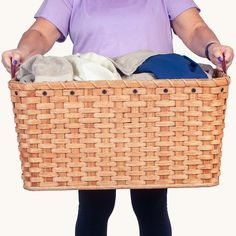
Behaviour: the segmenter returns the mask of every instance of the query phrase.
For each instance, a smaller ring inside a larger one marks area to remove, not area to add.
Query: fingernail
[[[223,60],[224,59],[220,56],[217,58],[219,62],[222,62]]]
[[[17,60],[13,60],[12,63],[14,65],[18,64],[17,63]]]

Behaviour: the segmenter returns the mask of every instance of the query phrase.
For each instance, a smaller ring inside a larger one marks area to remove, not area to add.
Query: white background
[[[78,208],[77,191],[32,192],[22,189],[21,170],[12,109],[8,86],[9,75],[0,64],[0,181],[0,236],[22,235],[27,236],[74,236],[74,227]],[[236,111],[235,107],[236,93],[236,69],[234,64],[228,72],[232,78],[231,82],[226,115],[226,124],[223,141],[223,152],[220,183],[218,187],[189,189],[170,189],[168,205],[170,218],[172,223],[173,236],[232,236],[236,235],[235,221],[236,217],[236,205],[235,176],[236,160],[234,147],[236,138]],[[31,0],[15,1],[2,1],[0,11],[0,27],[1,31],[0,44],[0,53],[8,49],[15,48],[21,35],[33,22],[33,16],[40,5],[41,0]],[[223,43],[236,48],[235,15],[234,0],[215,1],[195,0],[202,10],[201,14]],[[138,227],[136,219],[131,207],[130,199],[128,190],[118,190],[116,203],[114,211],[109,221],[108,236],[138,236]],[[65,44],[56,44],[49,54],[61,56],[71,54],[72,45],[68,39]],[[174,38],[175,52],[187,55],[198,62],[208,62],[192,54],[179,40]]]

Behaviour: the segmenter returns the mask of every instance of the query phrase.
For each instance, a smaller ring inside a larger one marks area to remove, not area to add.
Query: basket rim
[[[76,81],[54,82],[47,82],[35,83],[31,82],[27,83],[23,83],[12,79],[8,82],[8,87],[11,89],[36,90],[34,89],[59,89],[82,88],[119,88],[150,87],[154,88],[159,87],[161,88],[166,87],[190,87],[194,86],[203,87],[208,87],[225,86],[230,84],[230,76],[224,75],[221,77],[210,79],[199,79],[195,78],[187,79],[155,79],[131,80],[133,79],[125,80],[126,79],[120,80],[110,80],[88,81]]]

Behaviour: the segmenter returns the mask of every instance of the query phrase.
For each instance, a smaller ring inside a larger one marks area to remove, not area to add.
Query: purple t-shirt
[[[169,53],[173,52],[172,37],[172,32],[170,22],[173,19],[184,11],[192,7],[197,7],[193,0],[44,0],[35,17],[42,17],[53,23],[61,33],[61,38],[57,41],[63,42],[69,33],[74,46],[73,53],[95,52],[101,55],[112,57],[119,56],[131,52],[141,50],[147,50],[156,51],[162,53]]]

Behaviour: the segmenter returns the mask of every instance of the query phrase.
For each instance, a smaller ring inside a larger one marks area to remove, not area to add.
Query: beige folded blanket
[[[41,55],[35,55],[29,59],[24,62],[21,66],[19,71],[17,74],[17,79],[21,82],[40,82],[51,81],[49,82],[58,81],[69,81],[73,80],[73,70],[72,66],[66,59],[62,57],[50,56],[45,57]]]

